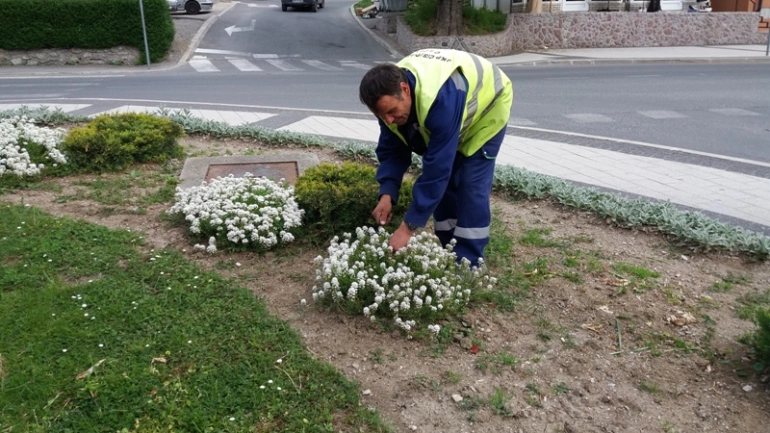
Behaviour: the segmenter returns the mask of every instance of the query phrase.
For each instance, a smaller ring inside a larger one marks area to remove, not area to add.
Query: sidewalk
[[[770,57],[765,55],[766,45],[731,45],[727,46],[702,46],[607,48],[561,49],[549,50],[541,52],[526,52],[490,59],[498,65],[512,65],[529,66],[553,64],[567,64],[578,65],[582,64],[637,63],[731,63],[754,62],[770,62]]]

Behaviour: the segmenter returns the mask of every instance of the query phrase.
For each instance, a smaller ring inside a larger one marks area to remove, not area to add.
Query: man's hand
[[[392,203],[391,196],[387,194],[383,194],[380,199],[378,204],[372,213],[372,216],[377,224],[384,225],[391,221],[392,215]]]
[[[406,247],[414,232],[408,229],[406,223],[402,222],[398,229],[394,233],[391,237],[389,241],[389,245],[393,250],[394,252]]]

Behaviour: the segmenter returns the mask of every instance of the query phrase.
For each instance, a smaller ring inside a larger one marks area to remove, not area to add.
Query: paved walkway
[[[524,168],[533,172],[553,176],[588,186],[593,186],[630,195],[670,201],[686,208],[701,210],[720,219],[758,231],[770,234],[770,164],[731,160],[727,162],[756,167],[758,175],[745,174],[735,170],[715,168],[707,161],[722,158],[698,155],[705,164],[694,164],[576,144],[569,144],[571,135],[558,142],[520,136],[523,131],[511,126],[499,156],[498,164]],[[251,109],[226,110],[221,107],[176,107],[166,104],[165,109],[188,108],[193,116],[234,125],[248,124],[261,125],[279,130],[318,135],[330,138],[375,143],[378,136],[377,122],[368,116],[345,113],[320,113],[277,110],[273,108],[255,107]],[[70,104],[39,104],[62,109],[66,112],[89,115],[123,112],[157,112],[160,107],[143,105],[126,105],[116,102],[113,108],[105,109],[102,101],[98,110],[86,103]],[[18,108],[22,104],[0,104],[0,110]]]

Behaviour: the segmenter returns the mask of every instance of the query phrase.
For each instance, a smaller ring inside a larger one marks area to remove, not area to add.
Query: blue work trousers
[[[478,266],[478,258],[484,258],[484,250],[489,241],[491,214],[490,198],[496,158],[505,135],[506,128],[485,143],[481,149],[469,157],[457,153],[452,170],[450,180],[445,193],[434,212],[434,232],[445,247],[453,238],[457,241],[454,250],[457,255],[458,263],[464,258],[468,259],[472,266]]]

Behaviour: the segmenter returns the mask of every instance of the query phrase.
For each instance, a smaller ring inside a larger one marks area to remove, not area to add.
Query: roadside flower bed
[[[250,247],[260,250],[270,249],[278,245],[292,242],[295,238],[295,230],[301,226],[303,212],[296,203],[292,187],[282,180],[278,183],[268,179],[248,174],[240,179],[232,176],[214,179],[199,186],[183,190],[177,189],[176,202],[167,212],[171,214],[182,214],[189,223],[190,232],[209,239],[208,247],[199,244],[195,247],[214,253],[219,245],[227,244],[231,246]]]
[[[471,269],[467,260],[458,266],[451,244],[444,249],[432,233],[421,232],[412,237],[407,248],[394,253],[388,245],[390,234],[383,228],[359,227],[354,236],[349,233],[333,238],[326,257],[318,256],[315,261],[320,266],[316,271],[316,284],[313,288],[313,300],[335,306],[354,314],[362,314],[373,321],[380,317],[392,318],[396,326],[408,333],[427,324],[426,329],[434,334],[439,334],[441,327],[437,322],[462,312],[470,297],[473,289],[485,287],[490,288],[496,283],[495,278],[484,274],[477,268]]]
[[[24,116],[16,116],[10,118],[0,119],[0,176],[11,174],[18,176],[34,176],[40,174],[49,162],[54,166],[67,163],[67,159],[59,147],[66,133],[61,129],[53,129],[35,126],[33,119],[29,119]]]

